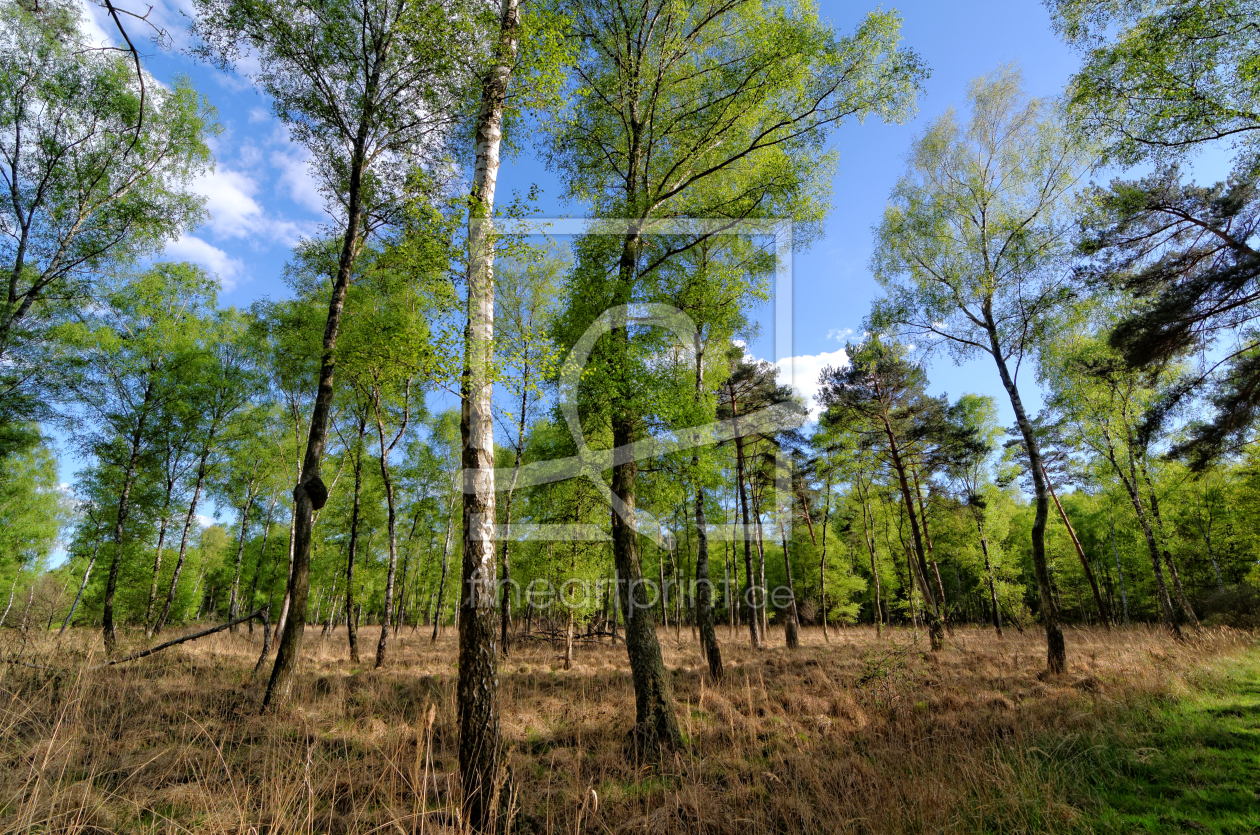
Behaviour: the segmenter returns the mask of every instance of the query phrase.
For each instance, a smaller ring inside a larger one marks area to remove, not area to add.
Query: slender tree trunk
[[[419,509],[413,516],[412,524],[405,544],[402,574],[396,614],[393,620],[393,630],[396,638],[403,621],[409,613],[408,602],[408,580],[411,575],[409,571],[412,555],[414,538],[419,516]]]
[[[825,641],[830,642],[827,618],[826,585],[827,530],[829,520],[831,483],[829,473],[827,477],[824,507],[821,554],[819,560],[820,598],[820,611],[822,630]],[[812,544],[817,548],[817,542],[806,495],[802,485],[801,498],[803,514],[807,524]]]
[[[86,568],[77,593],[68,614],[59,631],[58,637],[63,635],[71,621],[80,602],[97,558],[99,550],[99,536],[95,540],[92,555]]]
[[[1110,533],[1110,537],[1113,548],[1113,554],[1118,574],[1125,625],[1130,625],[1130,618],[1126,585],[1124,575],[1119,556],[1115,538],[1115,534],[1114,515],[1110,513],[1109,509]]]
[[[705,501],[704,485],[697,483],[695,499],[695,517],[697,533],[697,552],[696,569],[697,591],[696,614],[702,647],[707,661],[711,678],[719,681],[723,676],[723,667],[720,648],[717,642],[712,607],[707,528],[707,524],[704,505]],[[698,457],[693,455],[693,466],[698,466]]]
[[[757,597],[751,552],[752,548],[752,536],[745,473],[744,441],[739,429],[739,404],[732,386],[730,387],[731,403],[735,435],[736,467],[736,476],[739,510],[742,522],[745,580],[743,599],[749,612],[750,644],[755,649],[761,649],[763,644],[760,619],[757,612]]]
[[[760,491],[754,488],[752,497],[754,530],[757,558],[758,611],[760,615],[760,628],[764,643],[768,643],[768,613],[767,596],[768,592],[765,574],[765,559],[764,536],[761,518]]]
[[[632,454],[617,457],[612,470],[611,499],[611,520],[614,557],[619,579],[627,585],[622,601],[622,613],[626,626],[625,637],[636,701],[636,722],[630,738],[637,756],[648,758],[657,756],[662,749],[679,749],[683,741],[675,713],[671,681],[664,666],[641,564],[636,512],[637,488],[637,462]],[[610,410],[613,448],[633,450],[641,424],[634,405],[636,381],[632,381],[629,356],[631,348],[628,315],[641,242],[637,229],[630,229],[623,239],[614,302],[623,306],[614,309],[611,333],[607,336],[611,377]],[[630,169],[638,172],[644,157],[637,128],[632,131]],[[638,198],[631,194],[631,206]]]
[[[1213,522],[1210,511],[1208,510],[1206,524],[1203,519],[1206,503],[1201,495],[1200,506],[1196,510],[1196,518],[1204,539],[1205,548],[1211,564],[1218,590],[1223,590],[1225,586],[1218,560],[1212,545],[1211,536],[1211,529]]]
[[[1112,619],[1109,608],[1104,601],[1094,574],[1077,535],[1055,491],[1043,464],[1042,471],[1046,478],[1047,488],[1073,543],[1075,550],[1082,565],[1086,578],[1090,585],[1101,618],[1105,627],[1110,631]]]
[[[1221,572],[1217,557],[1212,546],[1210,532],[1209,528],[1204,528],[1203,534],[1206,550],[1212,566],[1217,587],[1218,590],[1223,590],[1225,585],[1223,581]]]
[[[229,600],[229,620],[236,620],[238,612],[238,600],[239,586],[246,535],[248,527],[248,514],[253,505],[256,494],[254,488],[256,483],[256,479],[250,482],[247,489],[247,498],[241,509],[241,523],[238,538],[238,546],[234,564],[233,580]],[[234,634],[237,628],[234,624],[229,631]]]
[[[438,636],[444,599],[446,579],[448,575],[449,557],[452,544],[453,524],[452,515],[455,498],[454,493],[448,506],[447,519],[447,527],[442,559],[440,579],[433,608],[434,613],[433,617],[431,643],[435,643]]]
[[[34,579],[28,590],[28,598],[22,614],[22,619],[19,631],[24,636],[28,633],[30,615],[32,606],[35,587]]]
[[[294,616],[285,618],[283,633],[263,704],[264,711],[288,697],[299,657],[307,612],[314,513],[325,505],[329,492],[319,475],[326,442],[328,420],[334,395],[335,348],[347,290],[354,264],[361,247],[362,188],[368,138],[374,119],[373,102],[379,88],[379,69],[374,69],[367,79],[363,98],[368,104],[363,110],[349,157],[346,224],[322,344],[318,387],[311,418],[299,482],[294,489],[294,548],[293,565],[288,587],[289,609]]]
[[[987,538],[982,520],[978,513],[975,520],[982,551],[989,588],[993,614],[993,623],[996,633],[999,638],[1003,636],[1003,631],[999,604],[996,592],[995,573],[991,562]]]
[[[780,515],[783,519],[780,523],[780,530],[785,573],[790,600],[787,608],[785,626],[785,641],[788,649],[794,650],[800,648],[799,631],[799,619],[797,610],[795,593],[788,546],[786,535],[787,523],[786,524],[787,514],[780,505]]]
[[[249,608],[253,607],[257,597],[258,580],[261,573],[265,557],[265,548],[268,540],[273,511],[277,500],[274,495],[269,505],[268,510],[264,523],[264,530],[263,537],[251,584]],[[252,639],[253,632],[253,619],[250,619],[248,629]],[[268,618],[264,618],[264,628],[270,628],[268,621],[271,612],[268,612]]]
[[[1200,626],[1199,620],[1184,590],[1175,562],[1167,545],[1168,539],[1160,512],[1158,497],[1153,483],[1143,464],[1140,471],[1147,488],[1151,508],[1151,512],[1162,546],[1162,554],[1165,563],[1173,580],[1173,585],[1177,595],[1179,605],[1189,622],[1196,627]]]
[[[1158,545],[1138,488],[1136,466],[1130,454],[1128,471],[1127,475],[1121,466],[1109,433],[1105,431],[1106,448],[1108,459],[1125,488],[1146,541],[1156,583],[1157,596],[1160,604],[1161,620],[1164,626],[1171,631],[1176,639],[1181,640],[1181,631],[1176,619],[1162,568]]]
[[[661,624],[667,631],[669,627],[668,612],[668,587],[665,580],[664,561],[664,554],[662,551],[658,563],[659,601],[661,616]],[[658,548],[659,551],[663,550]]]
[[[196,517],[196,512],[206,477],[206,464],[210,451],[208,439],[207,446],[204,450],[198,464],[197,479],[184,524],[176,566],[172,576],[163,610],[154,624],[149,637],[154,637],[160,634],[170,615],[174,603],[179,579],[186,559],[191,529]]]
[[[883,614],[881,598],[881,584],[877,566],[876,543],[875,545],[873,526],[874,521],[869,502],[868,485],[858,487],[862,497],[863,515],[863,529],[864,541],[869,552],[870,564],[874,587],[875,607],[875,622],[877,634],[877,638],[882,638],[882,630]]]
[[[346,566],[346,609],[348,614],[355,613],[354,582],[354,570],[357,552],[359,522],[361,513],[362,457],[363,440],[366,430],[366,418],[361,418],[358,427],[354,457],[353,471],[354,479],[352,505]],[[351,616],[348,620],[348,645],[350,661],[354,664],[359,664],[358,637],[357,620]]]
[[[289,533],[289,543],[286,579],[279,616],[274,631],[272,642],[278,645],[283,634],[285,628],[290,607],[292,579],[294,575],[296,550],[296,504],[291,514]]]
[[[521,457],[521,443],[523,439],[523,410],[522,408],[521,430],[518,434],[518,443],[516,448],[512,479],[506,498],[504,534],[502,548],[500,632],[501,650],[506,657],[510,648],[510,632],[512,620],[512,604],[510,558],[511,528],[514,491],[519,476]]]
[[[918,583],[920,592],[924,600],[924,611],[928,621],[930,647],[934,651],[942,650],[944,643],[944,627],[939,604],[929,584],[927,574],[928,568],[925,551],[925,545],[907,475],[907,468],[902,458],[901,450],[891,424],[885,416],[881,415],[884,431],[889,443],[891,460],[896,473],[905,511],[911,527],[914,555],[906,552],[911,574]]]
[[[148,626],[153,625],[153,615],[156,602],[162,560],[166,536],[169,523],[169,509],[173,487],[173,482],[168,482],[166,498],[163,507],[159,524],[159,535],[155,552],[155,556],[144,622]]]
[[[1066,652],[1058,606],[1053,600],[1044,537],[1049,505],[1048,490],[1042,466],[1040,447],[1016,385],[1008,370],[992,313],[991,301],[986,300],[983,307],[990,343],[990,352],[996,363],[1004,387],[1008,393],[1029,461],[1036,499],[1035,512],[1031,535],[1034,572],[1038,585],[1043,620],[1047,641],[1047,669],[1052,674],[1064,673],[1067,669]]]
[[[0,615],[0,628],[2,628],[7,618],[8,613],[11,609],[16,592],[16,588],[22,572],[21,566],[19,566],[15,574],[10,590],[4,611]]]
[[[325,624],[321,633],[321,639],[330,633],[339,602],[337,595],[337,576],[334,572],[332,588],[330,592],[330,604]],[[318,615],[315,620],[318,622]]]
[[[912,463],[909,468],[912,480],[919,513],[919,517],[922,527],[926,560],[932,569],[936,588],[935,610],[942,623],[952,636],[953,629],[948,612],[948,605],[939,570],[938,564],[934,557],[934,544],[930,535],[928,515],[925,501],[921,489],[917,470]]]
[[[102,629],[107,653],[112,654],[116,646],[116,632],[114,614],[114,602],[121,563],[126,522],[130,511],[130,499],[136,476],[143,436],[154,394],[154,383],[152,379],[147,382],[136,427],[131,437],[129,456],[119,500],[115,524],[110,570],[107,581],[103,605]]]
[[[399,429],[392,443],[387,445],[383,420],[380,392],[374,394],[373,402],[377,426],[380,451],[379,463],[387,502],[388,568],[382,615],[381,630],[376,652],[375,668],[379,668],[385,664],[394,595],[394,589],[397,565],[396,511],[394,489],[388,462],[388,456],[401,437],[407,426],[409,417],[409,410],[405,410]],[[411,391],[408,386],[408,398]]]
[[[724,565],[726,574],[725,581],[725,601],[728,613],[729,636],[733,641],[736,633],[739,610],[738,597],[739,582],[737,561],[734,554],[733,541],[728,553],[727,543],[723,545]],[[733,577],[735,592],[732,592],[732,572]]]
[[[568,670],[572,669],[574,634],[574,613],[571,607],[567,611],[565,651],[563,662],[564,662],[563,669]]]

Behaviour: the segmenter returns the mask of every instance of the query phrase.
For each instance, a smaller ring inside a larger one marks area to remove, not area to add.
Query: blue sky
[[[794,259],[793,350],[797,384],[806,389],[823,365],[843,362],[842,344],[859,326],[878,289],[868,270],[874,224],[879,217],[914,136],[946,108],[962,102],[968,81],[1009,61],[1019,64],[1033,96],[1058,95],[1080,59],[1051,32],[1048,12],[1040,0],[913,0],[895,5],[903,17],[904,44],[921,54],[932,72],[916,117],[902,126],[873,122],[843,126],[832,138],[840,158],[824,237]],[[285,127],[271,115],[269,103],[243,78],[201,65],[178,51],[186,42],[187,0],[160,0],[152,18],[171,33],[176,49],[164,52],[150,46],[147,66],[159,80],[186,74],[217,109],[224,131],[212,141],[217,167],[194,185],[208,199],[209,221],[167,248],[166,257],[196,261],[210,268],[222,281],[221,303],[245,307],[256,299],[287,294],[280,275],[291,247],[301,236],[313,233],[324,219],[323,201],[307,171],[305,149],[289,140]],[[580,215],[581,207],[561,204],[557,179],[526,146],[507,160],[499,179],[501,200],[536,184],[543,190],[539,210],[546,215]],[[943,356],[931,368],[932,389],[952,394],[974,392],[995,395],[1003,422],[1010,422],[1010,410],[991,365],[978,361],[957,368]],[[849,32],[872,7],[864,3],[822,2],[819,13],[841,32]],[[766,311],[764,333],[751,352],[769,356],[772,312]],[[103,34],[112,31],[93,6],[90,24]],[[63,480],[68,480],[77,462],[63,461]],[[1202,176],[1221,175],[1220,166],[1208,165]],[[1040,398],[1026,397],[1035,409]]]

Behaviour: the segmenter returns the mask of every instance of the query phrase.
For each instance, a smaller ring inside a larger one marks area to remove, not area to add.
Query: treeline
[[[765,230],[789,219],[799,247],[819,236],[834,168],[833,130],[872,116],[895,123],[913,116],[928,69],[900,40],[898,15],[874,11],[847,35],[831,30],[808,5],[747,2],[474,4],[197,1],[190,35],[193,55],[248,74],[311,157],[333,224],[295,249],[285,276],[292,294],[241,310],[218,305],[216,280],[196,265],[150,260],[205,213],[187,183],[210,165],[214,113],[189,83],[157,84],[134,52],[93,49],[72,5],[3,3],[4,256],[11,280],[0,314],[0,577],[6,589],[5,625],[99,625],[111,650],[121,625],[157,634],[170,625],[266,609],[280,644],[266,704],[285,698],[306,623],[345,629],[356,662],[360,626],[379,623],[378,666],[396,629],[460,624],[471,820],[485,816],[498,728],[491,686],[496,655],[531,633],[623,632],[639,697],[634,739],[643,748],[681,744],[654,625],[698,629],[712,676],[722,676],[719,624],[763,647],[774,624],[794,647],[800,625],[918,624],[937,649],[956,622],[1045,631],[1050,671],[1066,667],[1065,623],[1161,622],[1174,635],[1207,619],[1244,624],[1257,578],[1255,446],[1259,87],[1252,1],[1203,0],[1119,11],[1072,0],[1050,2],[1057,30],[1082,54],[1082,67],[1059,99],[1030,98],[1013,66],[975,80],[962,110],[949,110],[919,131],[876,231],[871,271],[883,288],[843,366],[824,370],[811,404],[744,349],[758,334],[750,313],[769,296],[777,256]],[[565,248],[499,235],[490,220],[525,214],[528,199],[494,208],[503,131],[540,148],[574,206],[620,225],[592,228]],[[928,394],[930,363],[974,360],[1002,386],[1006,427],[992,398]],[[1180,165],[1200,149],[1226,142],[1236,166],[1224,183],[1195,185]],[[64,493],[43,427],[59,426],[86,465]],[[459,410],[431,411],[437,392],[457,393]],[[61,533],[70,559],[52,570],[46,562]],[[1131,167],[1143,176],[1096,181]]]

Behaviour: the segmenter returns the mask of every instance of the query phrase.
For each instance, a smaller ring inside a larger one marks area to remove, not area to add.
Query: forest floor
[[[557,647],[545,641],[518,642],[501,664],[501,715],[516,792],[515,831],[571,833],[1067,833],[1260,833],[1260,646],[1251,633],[1205,629],[1180,645],[1147,628],[1068,630],[1069,673],[1044,676],[1044,642],[1037,635],[959,627],[942,652],[927,653],[925,635],[864,627],[804,631],[802,649],[789,652],[773,629],[771,648],[758,652],[746,647],[746,633],[720,630],[727,676],[716,686],[703,675],[700,649],[689,629],[659,632],[689,748],[655,764],[634,763],[623,751],[635,709],[625,650],[604,641],[578,643],[573,670],[564,671]],[[241,628],[104,670],[87,669],[101,657],[97,633],[81,630],[57,647],[50,636],[0,638],[2,656],[43,667],[0,664],[0,833],[456,833],[455,632],[449,629],[432,644],[426,630],[401,630],[384,671],[370,669],[378,629],[361,629],[363,666],[348,662],[344,629],[325,639],[308,630],[300,678],[288,705],[275,717],[258,715],[263,682],[250,679],[260,641]]]

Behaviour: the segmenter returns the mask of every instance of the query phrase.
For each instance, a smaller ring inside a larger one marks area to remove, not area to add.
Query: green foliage
[[[0,578],[0,583],[6,581],[15,582],[18,574],[25,571],[36,573],[43,570],[45,561],[50,554],[69,515],[68,501],[58,488],[56,456],[46,444],[40,443],[0,461]]]
[[[189,181],[211,164],[207,138],[217,130],[212,109],[184,78],[167,87],[146,75],[143,90],[127,55],[88,42],[75,5],[59,2],[32,4],[8,0],[0,5],[0,153],[6,199],[0,203],[0,260],[9,285],[0,305],[0,456],[38,440],[22,430],[33,419],[48,419],[47,393],[42,385],[50,348],[48,330],[103,288],[99,278],[155,252],[203,219],[203,200],[188,189]]]
[[[1189,153],[1206,143],[1227,139],[1254,150],[1260,126],[1260,40],[1252,24],[1260,11],[1254,0],[1182,0],[1154,2],[1048,0],[1055,26],[1064,39],[1084,53],[1084,64],[1069,84],[1068,99],[1082,135],[1109,140],[1109,154],[1122,163]]]

